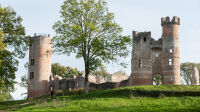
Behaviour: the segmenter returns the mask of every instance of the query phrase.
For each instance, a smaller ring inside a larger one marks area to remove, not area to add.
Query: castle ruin
[[[175,16],[171,21],[169,17],[161,18],[162,33],[162,37],[158,40],[154,40],[151,36],[151,32],[139,32],[133,31],[133,39],[131,67],[131,74],[129,78],[126,76],[122,76],[118,74],[113,75],[113,78],[111,77],[113,81],[109,82],[99,81],[105,83],[90,83],[89,87],[94,88],[101,88],[106,89],[134,85],[153,85],[153,79],[154,75],[160,75],[161,77],[162,84],[167,85],[180,85],[180,66],[179,35],[179,31],[180,19]],[[46,36],[35,36],[31,38],[33,39],[32,45],[30,46],[29,53],[29,75],[28,94],[28,98],[32,98],[41,96],[49,93],[49,89],[50,85],[53,85],[54,90],[63,89],[73,89],[82,88],[84,83],[84,77],[78,76],[72,79],[64,79],[54,78],[53,80],[50,78],[51,74],[51,70],[52,50],[51,41],[50,37]],[[118,80],[120,82],[114,82]]]
[[[175,16],[171,21],[169,16],[167,17],[161,18],[162,34],[161,38],[157,41],[152,38],[151,36],[151,32],[139,32],[133,31],[132,62],[131,60],[132,65],[131,70],[131,77],[132,85],[153,85],[153,79],[154,75],[160,75],[162,78],[162,84],[167,85],[171,84],[178,85],[180,84],[180,65],[179,36],[179,32],[180,18],[179,18]]]

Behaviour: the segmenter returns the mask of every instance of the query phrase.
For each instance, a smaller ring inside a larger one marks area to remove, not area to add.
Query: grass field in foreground
[[[80,112],[84,111],[87,112],[106,111],[111,112],[122,112],[126,111],[135,112],[200,112],[200,86],[135,86],[133,87],[128,87],[117,89],[113,89],[109,90],[92,92],[88,94],[71,95],[65,96],[60,96],[56,97],[52,100],[46,97],[39,98],[31,100],[27,100],[7,102],[0,102],[0,108],[5,111],[12,111],[12,110],[24,112],[27,111],[59,111]],[[73,92],[70,94],[76,94],[79,92]]]

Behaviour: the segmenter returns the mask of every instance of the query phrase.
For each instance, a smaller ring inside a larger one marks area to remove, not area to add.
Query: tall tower
[[[152,71],[151,64],[152,66],[151,57],[151,51],[150,47],[151,39],[151,32],[139,32],[133,31],[133,43],[132,56],[131,77],[131,85],[151,85],[153,84],[152,77]]]
[[[179,85],[180,83],[180,58],[179,41],[179,32],[180,18],[174,16],[172,20],[171,21],[169,17],[161,18],[162,34],[162,60],[163,84],[168,85],[166,84],[170,84]]]
[[[28,90],[28,98],[32,98],[39,97],[43,95],[48,94],[49,90],[49,80],[51,72],[51,67],[52,53],[51,42],[51,38],[47,36],[40,36],[42,35],[32,37],[32,44],[29,49],[29,74],[28,79],[29,77]]]

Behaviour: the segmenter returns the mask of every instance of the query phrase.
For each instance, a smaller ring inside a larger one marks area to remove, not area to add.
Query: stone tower
[[[169,17],[163,18],[161,19],[162,31],[162,66],[163,72],[162,70],[163,76],[163,84],[172,84],[179,85],[180,83],[180,56],[179,39],[179,30],[180,20],[179,18],[175,16],[171,21]]]
[[[47,36],[41,36],[43,35],[36,36],[32,37],[32,44],[29,49],[29,73],[28,94],[28,98],[40,97],[41,96],[49,93],[49,80],[51,72],[52,51],[51,44],[51,38]]]
[[[153,77],[158,74],[161,78],[162,84],[176,84],[176,85],[180,84],[180,64],[179,59],[180,61],[179,50],[179,34],[178,30],[180,24],[180,20],[178,17],[174,17],[171,21],[169,17],[167,17],[161,19],[162,31],[162,36],[159,40],[154,40],[151,36],[151,32],[139,32],[133,31],[132,62],[131,60],[132,65],[131,70],[131,81],[132,85],[153,85]]]
[[[192,75],[191,85],[199,85],[199,70],[195,67],[194,67]]]

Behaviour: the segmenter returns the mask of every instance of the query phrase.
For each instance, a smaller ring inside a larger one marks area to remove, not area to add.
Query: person
[[[53,88],[51,84],[50,89],[51,100],[53,97]]]

